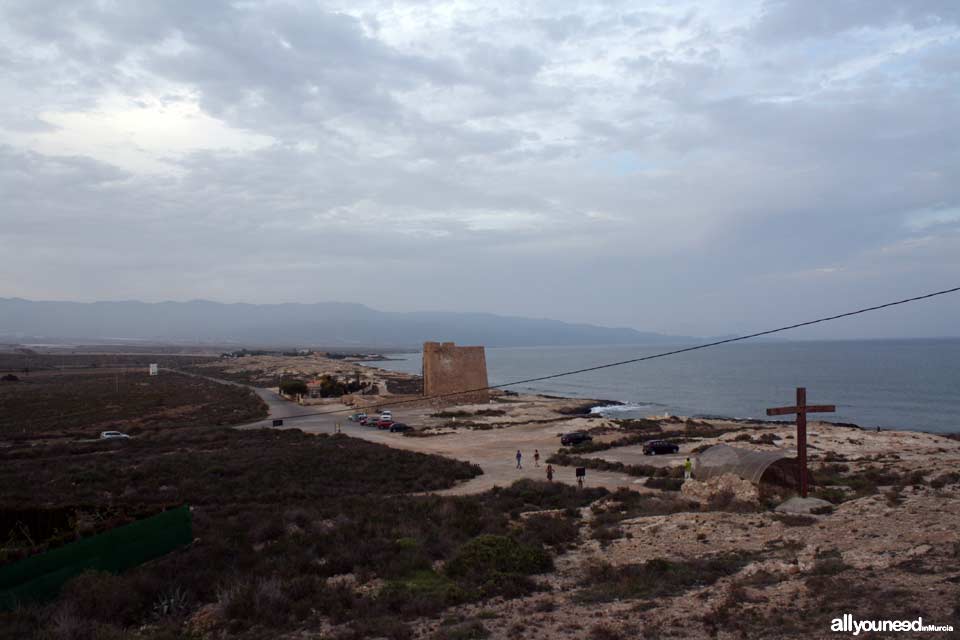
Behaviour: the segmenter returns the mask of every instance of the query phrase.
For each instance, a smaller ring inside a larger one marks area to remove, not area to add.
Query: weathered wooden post
[[[808,496],[808,479],[806,441],[806,417],[807,413],[835,412],[835,405],[806,405],[806,388],[796,388],[796,406],[769,408],[765,411],[768,416],[796,414],[798,459],[800,470],[800,491],[803,498]]]

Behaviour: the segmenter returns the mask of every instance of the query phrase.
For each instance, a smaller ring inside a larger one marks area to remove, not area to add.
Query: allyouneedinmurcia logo
[[[861,621],[855,620],[852,614],[845,614],[840,618],[833,619],[831,623],[831,632],[846,632],[856,636],[863,632],[952,632],[954,628],[950,625],[925,625],[921,617],[914,620],[867,620]]]

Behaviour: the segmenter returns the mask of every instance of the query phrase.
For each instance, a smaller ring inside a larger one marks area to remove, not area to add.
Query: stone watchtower
[[[488,386],[484,346],[457,346],[452,342],[425,342],[423,346],[423,390],[425,396],[457,394],[436,400],[437,404],[485,403],[489,401],[489,391],[470,391],[477,389],[483,389]]]

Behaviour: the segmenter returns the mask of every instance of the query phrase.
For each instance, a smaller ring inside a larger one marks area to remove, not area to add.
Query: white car
[[[100,433],[100,440],[119,439],[130,439],[130,436],[117,431],[105,431]]]
[[[392,411],[388,410],[386,410],[381,413],[381,420],[386,420],[391,421],[393,420],[392,415]]]

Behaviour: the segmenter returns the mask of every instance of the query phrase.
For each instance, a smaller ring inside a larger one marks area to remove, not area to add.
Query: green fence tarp
[[[192,527],[189,507],[183,506],[63,546],[0,568],[0,611],[14,608],[19,601],[41,601],[55,598],[66,581],[88,570],[96,570],[117,573],[168,553],[178,547],[192,542]]]

